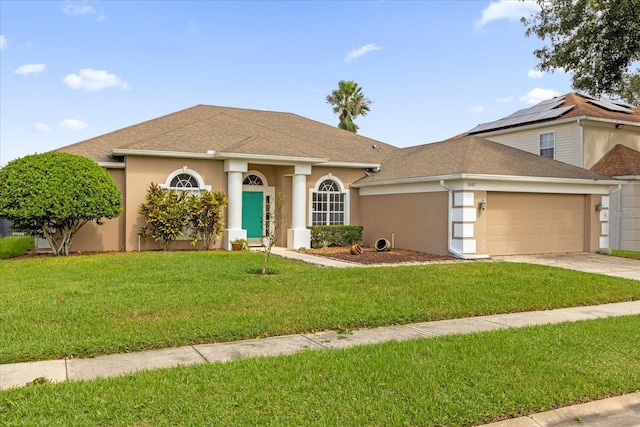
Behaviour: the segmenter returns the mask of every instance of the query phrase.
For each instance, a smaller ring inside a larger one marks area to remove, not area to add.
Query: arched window
[[[201,176],[196,171],[189,169],[186,165],[180,169],[174,171],[168,176],[164,184],[160,184],[160,188],[167,188],[182,191],[186,191],[194,194],[198,194],[203,190],[211,191],[211,185],[205,185]]]
[[[265,185],[261,177],[255,174],[250,174],[245,177],[243,181],[243,185],[261,186]]]
[[[171,182],[169,188],[182,190],[183,189],[199,189],[199,185],[195,177],[189,174],[183,173],[174,177]]]
[[[335,180],[331,178],[327,178],[320,181],[312,195],[312,225],[341,225],[346,224],[346,192],[342,190],[342,186]]]

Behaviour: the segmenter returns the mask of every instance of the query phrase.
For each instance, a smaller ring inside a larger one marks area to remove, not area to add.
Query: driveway
[[[528,263],[538,264],[559,267],[581,271],[631,279],[640,280],[640,260],[635,260],[593,253],[568,253],[564,254],[519,255],[509,256],[500,256],[492,257],[492,259],[500,261]]]

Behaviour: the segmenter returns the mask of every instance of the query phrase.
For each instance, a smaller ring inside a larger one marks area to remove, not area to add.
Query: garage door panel
[[[584,250],[584,229],[585,207],[584,196],[579,195],[506,193],[488,193],[487,198],[487,208],[485,212],[487,219],[487,231],[486,236],[487,252],[492,255],[568,252],[579,252]]]

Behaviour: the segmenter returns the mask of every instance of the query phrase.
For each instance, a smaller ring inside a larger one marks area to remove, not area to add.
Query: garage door
[[[584,252],[585,242],[585,200],[583,195],[508,193],[488,193],[487,198],[487,205],[485,210],[487,229],[486,237],[487,253],[492,255],[576,252]]]

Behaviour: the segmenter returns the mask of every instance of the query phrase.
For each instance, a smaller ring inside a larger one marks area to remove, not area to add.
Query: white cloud
[[[14,72],[14,73],[22,75],[25,75],[39,73],[45,70],[47,65],[43,64],[26,64],[28,65],[23,65],[17,68]]]
[[[51,128],[51,127],[45,124],[41,123],[37,123],[35,127],[36,130],[41,133],[45,133],[50,132]]]
[[[80,70],[79,74],[69,74],[62,80],[66,85],[73,89],[80,89],[92,92],[96,92],[111,87],[119,87],[124,90],[129,89],[129,85],[115,74],[111,74],[104,70],[96,70],[89,68]]]
[[[85,129],[88,126],[87,123],[81,121],[76,119],[68,119],[61,121],[58,126],[58,127],[62,129],[67,130],[77,131]]]
[[[496,101],[498,104],[509,103],[513,101],[513,96],[511,96],[507,97],[497,98]]]
[[[7,37],[3,35],[0,35],[0,50],[5,48],[7,45]]]
[[[477,105],[479,106],[474,106],[470,108],[471,112],[478,113],[482,113],[484,111],[485,107],[482,105]]]
[[[476,27],[482,27],[490,22],[497,20],[504,19],[515,21],[519,20],[522,17],[528,17],[533,14],[537,13],[540,9],[535,1],[528,0],[524,1],[503,0],[499,0],[495,2],[492,1],[482,12],[481,16],[475,23]]]
[[[528,104],[536,104],[540,102],[560,95],[560,93],[554,90],[550,89],[535,88],[531,90],[525,95],[518,98]]]
[[[76,17],[74,16],[91,15],[96,15],[99,22],[105,19],[105,16],[103,12],[95,9],[92,5],[93,3],[97,3],[93,0],[81,0],[77,1],[69,0],[65,0],[62,4],[62,11],[69,16]]]
[[[382,49],[381,47],[377,46],[374,44],[368,44],[364,46],[363,46],[348,53],[345,58],[345,62],[350,62],[369,52]]]
[[[534,79],[538,79],[544,77],[545,73],[541,71],[533,69],[530,69],[528,72],[528,77]]]
[[[92,14],[97,14],[96,10],[89,4],[89,1],[76,1],[66,0],[63,2],[62,11],[69,16],[76,16]]]

